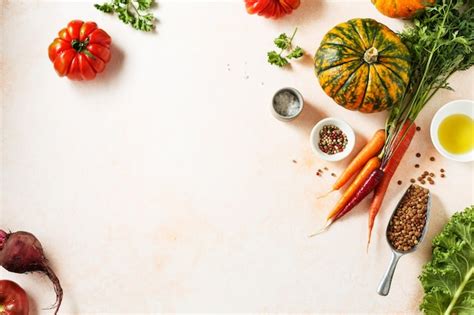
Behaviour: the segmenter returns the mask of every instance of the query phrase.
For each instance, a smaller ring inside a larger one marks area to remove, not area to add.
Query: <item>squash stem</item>
[[[364,61],[369,64],[371,64],[377,62],[378,58],[378,50],[374,47],[372,47],[365,51],[364,56]]]

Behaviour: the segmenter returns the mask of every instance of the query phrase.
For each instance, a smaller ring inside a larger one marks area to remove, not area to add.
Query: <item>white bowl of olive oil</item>
[[[457,100],[448,103],[439,109],[434,116],[431,125],[430,132],[432,141],[438,152],[447,158],[455,161],[466,162],[474,161],[474,101],[468,100]]]

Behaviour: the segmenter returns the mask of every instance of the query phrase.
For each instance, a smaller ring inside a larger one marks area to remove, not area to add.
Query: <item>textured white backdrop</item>
[[[53,266],[62,281],[65,297],[62,313],[213,312],[311,312],[416,313],[422,293],[417,277],[422,264],[429,258],[429,242],[451,213],[473,203],[472,164],[450,163],[434,152],[428,133],[430,118],[443,103],[458,98],[474,99],[472,71],[454,76],[452,82],[457,92],[440,91],[420,117],[422,132],[418,133],[393,181],[404,179],[404,188],[413,175],[416,152],[422,152],[422,169],[447,169],[447,178],[433,187],[434,201],[429,236],[418,252],[401,259],[389,297],[380,297],[374,292],[389,260],[389,250],[382,235],[393,206],[402,193],[393,185],[376,223],[373,243],[368,255],[365,251],[367,228],[366,201],[324,235],[311,240],[305,236],[320,225],[338,193],[318,202],[316,196],[327,190],[334,178],[314,176],[317,169],[327,166],[337,174],[347,163],[326,164],[311,154],[308,142],[309,132],[316,121],[327,116],[343,117],[355,128],[359,148],[384,121],[385,113],[366,115],[343,110],[323,93],[313,74],[311,58],[325,32],[335,24],[354,17],[372,17],[398,30],[403,23],[384,17],[367,1],[302,1],[301,7],[292,15],[277,22],[246,14],[241,1],[160,1],[155,13],[159,21],[156,34],[143,34],[92,8],[91,1],[1,1],[1,122],[2,142],[0,228],[31,231],[39,237]],[[72,82],[57,77],[47,56],[47,48],[58,30],[72,19],[94,20],[113,37],[112,59],[105,73],[92,82]],[[291,32],[296,25],[299,29],[295,41],[310,53],[285,71],[266,64],[266,51],[273,49],[272,39],[282,32]],[[269,112],[271,93],[286,85],[299,89],[307,101],[302,116],[292,123],[277,122]],[[16,280],[31,294],[34,313],[50,314],[42,309],[55,300],[49,281],[39,276],[10,274],[1,269],[0,277]],[[431,154],[437,158],[435,163],[428,161]]]

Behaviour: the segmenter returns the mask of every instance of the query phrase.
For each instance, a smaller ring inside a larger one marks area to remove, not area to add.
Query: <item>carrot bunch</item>
[[[387,139],[385,130],[381,129],[377,131],[366,145],[355,157],[333,185],[330,192],[341,189],[353,177],[355,177],[327,217],[326,225],[319,231],[310,236],[316,235],[326,230],[329,226],[349,212],[357,205],[368,195],[375,190],[369,214],[369,242],[375,218],[380,209],[385,194],[391,179],[414,135],[415,126],[411,121],[406,121],[402,129],[403,132],[398,133],[396,138]],[[390,152],[384,151],[388,143],[392,149]]]

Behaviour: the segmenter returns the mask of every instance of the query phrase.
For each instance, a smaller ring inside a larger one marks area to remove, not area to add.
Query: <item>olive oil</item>
[[[438,130],[438,136],[440,143],[445,150],[452,154],[462,154],[470,152],[474,147],[474,120],[468,116],[463,114],[454,114],[447,117],[440,123]]]

